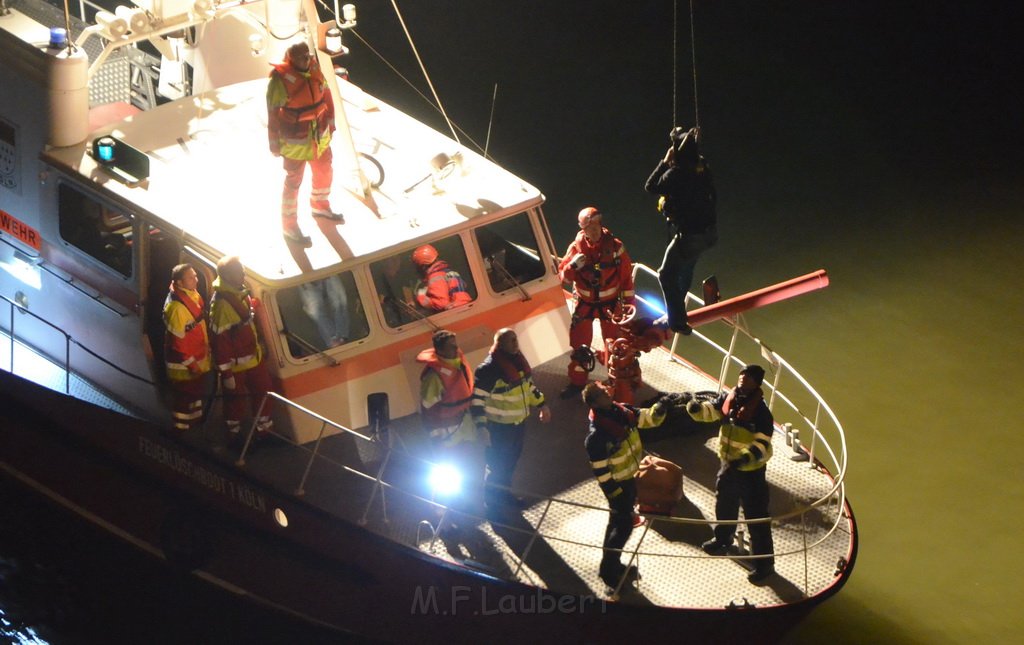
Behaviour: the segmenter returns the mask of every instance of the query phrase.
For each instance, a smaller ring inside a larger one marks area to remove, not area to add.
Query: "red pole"
[[[687,313],[687,324],[695,328],[722,318],[730,317],[748,310],[764,306],[827,287],[830,281],[825,270],[820,269],[814,272],[745,294],[696,309]]]

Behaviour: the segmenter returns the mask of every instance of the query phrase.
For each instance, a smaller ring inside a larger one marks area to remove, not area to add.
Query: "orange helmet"
[[[596,207],[585,207],[578,213],[578,222],[581,229],[587,226],[591,221],[600,220],[602,216]]]
[[[429,266],[437,260],[438,256],[437,250],[431,245],[426,244],[416,248],[412,255],[412,260],[414,264],[421,266]]]

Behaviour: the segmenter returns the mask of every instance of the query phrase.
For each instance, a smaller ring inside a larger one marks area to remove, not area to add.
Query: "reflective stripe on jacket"
[[[268,115],[268,136],[271,149],[277,149],[285,158],[310,160],[320,157],[330,144],[334,118],[333,100],[325,78],[315,60],[311,60],[310,69],[304,72],[294,69],[288,63],[276,64],[270,74],[266,96]]]
[[[690,413],[691,417],[700,422],[722,421],[719,431],[718,455],[722,461],[734,463],[739,470],[750,471],[765,467],[773,452],[771,439],[774,429],[774,421],[771,413],[763,399],[757,407],[753,420],[749,422],[724,417],[721,410],[728,393],[723,391],[715,401],[701,401],[701,410],[696,413]]]
[[[163,315],[166,330],[164,344],[165,363],[168,376],[171,380],[189,380],[197,378],[189,368],[192,363],[198,363],[200,374],[209,372],[211,364],[206,322],[202,315],[203,303],[201,295],[193,290],[183,290],[177,291],[172,289],[165,300]],[[188,303],[183,298],[189,298]]]
[[[591,410],[590,431],[585,442],[593,473],[607,498],[612,499],[623,493],[620,482],[634,478],[639,469],[643,451],[638,429],[658,426],[665,420],[666,414],[655,415],[650,408],[639,408],[615,402],[609,410],[595,409]]]
[[[253,301],[246,288],[236,289],[222,283],[219,276],[213,283],[214,294],[211,300],[210,325],[212,336],[212,345],[214,357],[218,370],[223,372],[229,370],[240,372],[254,367],[262,361],[262,348],[259,343],[254,318]]]
[[[519,424],[526,420],[530,413],[532,407],[544,406],[545,397],[534,384],[531,376],[524,376],[520,371],[520,378],[511,383],[506,380],[502,370],[495,361],[493,354],[489,354],[476,370],[471,410],[475,422],[479,426],[487,422],[506,424]]]
[[[622,242],[616,238],[606,229],[602,229],[602,235],[596,244],[591,244],[581,230],[568,248],[559,265],[559,274],[562,281],[572,282],[575,293],[580,301],[590,303],[607,302],[621,298],[628,304],[634,304],[634,286],[632,272],[632,262]],[[587,264],[578,270],[570,264],[573,257],[581,253],[587,258]]]
[[[459,306],[471,302],[472,298],[467,289],[464,281],[459,273],[449,269],[447,262],[439,261],[432,264],[427,270],[423,286],[418,291],[416,295],[416,301],[423,308],[440,311]]]

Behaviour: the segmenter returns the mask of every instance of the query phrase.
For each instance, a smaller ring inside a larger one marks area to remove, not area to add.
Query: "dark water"
[[[1021,261],[1024,242],[1024,143],[1020,73],[1023,64],[1009,2],[695,1],[700,124],[719,190],[720,244],[702,258],[697,274],[717,273],[726,295],[739,293],[823,267],[832,276],[829,290],[748,314],[747,323],[801,371],[829,401],[847,430],[850,457],[848,491],[862,531],[860,557],[850,583],[789,635],[789,643],[949,643],[1017,641],[1020,627],[1024,491],[1018,435],[1022,420],[1016,378],[1024,361]],[[476,0],[424,0],[399,3],[448,113],[481,145],[486,137],[494,83],[499,85],[490,144],[491,155],[547,193],[546,214],[559,245],[569,243],[580,207],[595,203],[638,261],[657,267],[665,237],[642,183],[662,153],[670,126],[694,123],[688,4],[681,1],[678,82],[673,101],[672,2],[665,0],[563,2]],[[47,552],[30,540],[28,557],[4,520],[2,560],[18,557],[20,580],[57,581],[55,611],[140,636],[132,642],[158,642],[168,626],[190,623],[189,637],[163,642],[255,642],[267,631],[245,629],[253,614],[219,596],[191,604],[201,593],[190,581],[172,580],[122,548],[112,558],[117,575],[88,566],[81,555],[93,551],[42,520],[40,543],[56,532],[63,547]],[[386,0],[360,2],[360,33],[427,92]],[[443,129],[443,121],[405,88],[393,85],[361,43],[351,40],[353,81]],[[107,593],[154,600],[120,610],[92,600],[88,591],[102,579]],[[32,592],[10,601],[50,624]]]

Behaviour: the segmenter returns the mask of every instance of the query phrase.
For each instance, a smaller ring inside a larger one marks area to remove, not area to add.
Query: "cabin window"
[[[92,257],[125,277],[132,276],[132,216],[111,208],[69,185],[61,182],[58,189],[59,233],[65,242]]]
[[[283,290],[277,293],[277,301],[284,327],[284,332],[291,355],[297,358],[328,350],[365,337],[370,333],[364,309],[351,272],[346,272]]]
[[[491,288],[496,292],[502,292],[543,276],[545,272],[545,266],[539,251],[539,246],[527,212],[480,227],[475,232]]]
[[[466,253],[461,240],[457,235],[407,250],[371,265],[371,272],[387,324],[393,328],[464,305],[476,299],[477,290],[470,271]]]

